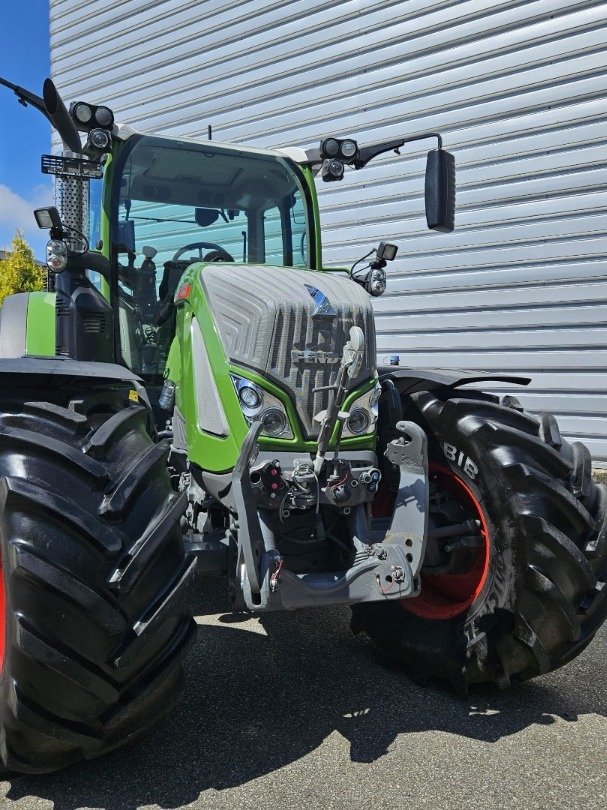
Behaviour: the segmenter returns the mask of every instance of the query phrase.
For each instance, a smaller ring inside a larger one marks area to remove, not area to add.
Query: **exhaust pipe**
[[[43,98],[47,116],[60,135],[66,147],[73,152],[78,153],[82,152],[82,143],[77,129],[70,115],[53,82],[50,78],[44,80],[43,91]]]

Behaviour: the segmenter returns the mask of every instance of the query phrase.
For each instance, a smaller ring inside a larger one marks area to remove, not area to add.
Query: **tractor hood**
[[[341,273],[331,272],[317,272],[292,268],[221,263],[205,265],[201,272],[201,278],[226,355],[232,363],[252,370],[284,389],[294,402],[305,432],[310,439],[318,435],[318,424],[313,419],[314,415],[327,407],[329,392],[313,390],[333,384],[351,326],[360,326],[366,337],[366,350],[361,372],[352,382],[352,389],[373,375],[376,367],[376,347],[373,314],[370,298],[364,289]]]

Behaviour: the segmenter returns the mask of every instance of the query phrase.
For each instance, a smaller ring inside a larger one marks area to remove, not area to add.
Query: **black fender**
[[[386,446],[390,441],[399,437],[395,427],[398,422],[405,418],[404,397],[420,391],[434,391],[447,388],[455,388],[468,384],[489,381],[496,381],[525,386],[531,382],[531,378],[521,376],[505,375],[493,372],[486,372],[455,369],[429,369],[394,366],[378,366],[378,376],[384,393],[379,404],[378,433],[380,447]]]
[[[378,366],[379,379],[382,384],[390,379],[400,394],[412,394],[418,391],[431,391],[445,387],[456,388],[468,384],[489,381],[496,381],[525,386],[531,382],[531,378],[519,376],[501,374],[494,372],[487,372],[456,369],[429,369],[394,366]]]
[[[59,356],[25,356],[16,358],[0,358],[0,391],[6,395],[16,391],[35,391],[39,393],[46,391],[59,391],[67,385],[79,384],[86,388],[101,385],[137,392],[137,401],[146,408],[148,414],[149,432],[155,438],[156,434],[155,421],[152,406],[142,379],[127,368],[118,364],[89,361],[81,361]],[[134,400],[131,394],[128,399]]]
[[[14,358],[0,358],[0,371],[2,385],[10,384],[12,376],[16,385],[26,385],[29,377],[36,376],[43,379],[37,381],[37,385],[47,384],[53,386],[61,383],[57,378],[86,378],[92,381],[101,381],[141,383],[142,379],[125,367],[111,363],[80,361],[65,357],[55,356],[26,356]]]

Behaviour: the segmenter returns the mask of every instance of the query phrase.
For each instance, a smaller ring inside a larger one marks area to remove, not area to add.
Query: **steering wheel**
[[[203,258],[209,261],[234,262],[234,258],[223,248],[219,245],[215,243],[202,241],[188,244],[177,250],[173,256],[172,261],[178,261],[182,255],[192,250],[198,250],[200,262],[203,260],[202,249],[213,251],[213,258],[209,258],[211,254]]]
[[[307,232],[303,231],[301,236],[300,245],[300,253],[301,257],[306,265],[308,260],[307,252],[308,254],[307,247]]]

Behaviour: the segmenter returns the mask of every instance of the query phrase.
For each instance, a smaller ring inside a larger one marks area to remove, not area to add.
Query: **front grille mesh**
[[[373,313],[368,294],[358,285],[339,273],[320,273],[295,269],[223,264],[217,267],[206,266],[201,274],[203,284],[210,299],[214,317],[227,354],[232,362],[254,369],[287,391],[295,403],[305,434],[309,437],[317,436],[319,427],[312,416],[328,406],[329,391],[314,393],[314,389],[334,383],[339,363],[304,362],[291,352],[320,352],[340,358],[351,327],[355,325],[363,329],[367,340],[364,362],[358,377],[351,382],[353,387],[371,376],[375,368],[376,351]],[[306,288],[306,284],[321,290],[328,298],[336,313],[335,317],[315,316],[316,303]]]
[[[356,325],[362,328],[367,338],[365,363],[355,384],[372,375],[375,358],[375,344],[368,339],[374,335],[372,313],[355,306],[335,305],[338,315],[336,319],[312,318],[309,310],[292,307],[277,313],[272,356],[268,369],[269,376],[280,385],[289,389],[295,396],[297,410],[306,432],[310,437],[318,434],[319,424],[312,419],[314,415],[328,406],[329,391],[314,390],[334,383],[339,364],[309,364],[293,358],[292,352],[309,350],[329,352],[340,358],[351,327]]]

